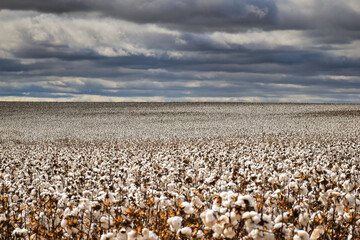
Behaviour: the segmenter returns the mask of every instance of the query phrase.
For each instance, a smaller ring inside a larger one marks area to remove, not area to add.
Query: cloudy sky
[[[360,102],[360,0],[354,0],[145,0],[0,0],[0,100],[45,101],[233,101],[296,102]]]

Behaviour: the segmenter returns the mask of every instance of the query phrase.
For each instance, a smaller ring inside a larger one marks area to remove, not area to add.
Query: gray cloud
[[[360,102],[360,52],[356,51],[360,46],[359,14],[360,4],[352,0],[326,4],[327,0],[311,1],[280,0],[268,1],[222,1],[218,0],[176,1],[161,0],[149,1],[56,1],[28,1],[1,1],[0,8],[13,9],[0,11],[0,62],[0,100],[4,97],[74,99],[97,99],[104,97],[119,99],[223,99],[279,101],[301,98],[306,101]]]
[[[87,11],[92,10],[86,2],[87,1],[59,0],[54,0],[52,1],[42,0],[26,1],[20,0],[5,0],[0,2],[0,9],[23,10],[32,10],[44,12],[56,13],[60,13],[80,11]]]
[[[176,0],[156,0],[152,1],[144,0],[106,0],[102,1],[84,0],[55,0],[51,1],[41,0],[26,1],[22,0],[3,0],[0,4],[0,9],[27,10],[32,10],[49,13],[56,13],[61,14],[68,13],[79,14],[79,12],[85,13],[96,12],[104,16],[109,16],[137,23],[154,23],[173,28],[189,31],[238,31],[254,27],[268,30],[281,29],[326,29],[327,33],[329,30],[340,29],[351,32],[360,30],[359,21],[360,23],[360,4],[354,0],[340,1],[319,0],[315,1],[273,0],[239,0],[235,1],[213,0],[184,0],[180,1]]]
[[[5,0],[0,2],[0,9],[27,10],[33,10],[42,12],[55,13],[100,12],[100,14],[139,23],[154,23],[166,26],[196,31],[205,31],[209,29],[224,29],[235,30],[244,27],[258,27],[272,25],[276,20],[276,3],[272,0],[240,0],[234,1],[212,0],[184,0],[180,1],[164,0],[156,0],[152,1],[142,0],[106,0],[102,1],[80,0],[75,1],[71,0],[56,0],[52,1],[38,0],[30,1],[17,0],[13,1]]]

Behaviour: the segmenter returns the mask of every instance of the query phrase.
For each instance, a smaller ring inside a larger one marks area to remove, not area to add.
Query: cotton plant
[[[5,230],[0,236],[9,239],[22,234],[29,238],[75,238],[81,235],[85,239],[145,239],[218,239],[318,239],[360,235],[359,165],[358,142],[350,140],[335,141],[327,138],[320,141],[313,141],[282,136],[266,139],[253,136],[234,138],[170,140],[154,142],[147,140],[120,142],[58,144],[58,142],[24,146],[1,144],[0,185],[0,228]]]

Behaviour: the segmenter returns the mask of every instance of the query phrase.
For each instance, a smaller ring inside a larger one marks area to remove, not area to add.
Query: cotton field
[[[215,104],[189,105],[186,113],[186,104],[173,106],[169,104],[146,110],[153,123],[137,113],[144,111],[141,107],[132,110],[127,113],[109,114],[106,120],[118,135],[122,129],[129,129],[132,134],[106,138],[104,134],[110,131],[108,126],[94,113],[103,109],[103,105],[91,113],[98,130],[82,128],[82,137],[76,138],[66,133],[79,131],[76,126],[91,124],[89,120],[84,120],[84,110],[80,111],[79,117],[69,114],[70,109],[60,113],[56,107],[47,115],[38,110],[22,114],[24,125],[19,124],[19,119],[12,121],[19,114],[2,105],[4,111],[1,120],[8,127],[0,129],[2,136],[0,147],[0,239],[99,239],[103,240],[202,239],[294,239],[299,240],[314,239],[360,239],[360,170],[359,105],[224,105],[224,109]],[[43,115],[56,121],[62,116],[64,133],[53,132],[57,139],[50,138],[50,126],[56,124],[49,122],[36,132],[28,127]],[[123,119],[132,117],[135,123],[147,125],[133,126]],[[226,117],[220,112],[232,114]],[[115,104],[111,109],[119,109]],[[118,115],[122,121],[116,122]]]

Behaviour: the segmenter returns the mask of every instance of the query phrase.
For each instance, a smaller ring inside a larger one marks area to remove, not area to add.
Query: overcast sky
[[[360,0],[354,0],[145,0],[0,0],[0,100],[45,101],[225,101],[302,102],[360,102]]]

